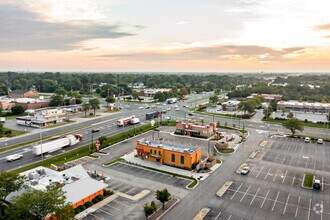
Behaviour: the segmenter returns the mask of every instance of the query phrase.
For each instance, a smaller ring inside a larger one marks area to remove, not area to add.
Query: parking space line
[[[285,208],[284,206],[283,214],[285,214],[288,203],[288,201],[290,197],[290,193],[289,193],[286,201]]]
[[[271,169],[270,167],[264,179],[265,180],[269,174],[269,173]]]
[[[324,177],[322,177],[321,188],[322,192],[323,191],[324,179]]]
[[[217,220],[217,219],[221,214],[222,213],[221,210],[217,216],[216,216],[215,220]]]
[[[321,220],[323,220],[323,201],[321,201],[321,204],[322,210],[320,210],[321,218]]]
[[[113,199],[114,202],[120,204],[124,206],[129,207],[129,205],[125,204],[125,203],[114,200]]]
[[[260,187],[259,187],[256,193],[250,203],[251,206],[258,193],[260,189]]]
[[[311,207],[311,197],[310,199],[309,205],[308,216],[308,220],[310,219],[310,215]]]
[[[292,185],[293,185],[295,180],[295,176],[294,176],[292,181]]]
[[[115,216],[113,214],[100,208],[101,209],[97,209],[111,216]]]
[[[286,154],[281,163],[282,164],[283,164],[286,158]]]
[[[263,165],[256,176],[257,179],[259,175],[260,174],[264,167]]]
[[[267,192],[266,196],[265,196],[263,201],[260,207],[261,208],[262,208],[265,202],[270,191],[270,188]]]
[[[88,214],[98,219],[103,220],[105,219],[103,218],[101,218],[97,216],[92,213],[90,213]]]
[[[243,184],[242,182],[241,184],[238,188],[230,199],[231,201],[233,198],[236,194]]]
[[[227,220],[230,220],[232,216],[233,215],[230,215]]]
[[[104,204],[107,206],[116,210],[120,212],[121,210],[112,206],[108,205],[110,204]]]
[[[256,165],[255,167],[253,167],[247,175],[248,176],[250,176],[252,172],[256,169]]]
[[[278,191],[277,195],[272,208],[272,212],[274,210],[276,203],[280,193],[280,191]]]
[[[291,156],[291,159],[289,165],[290,167],[293,159],[293,156]]]
[[[273,179],[273,183],[274,182],[276,178],[278,173],[278,169],[277,168],[275,175]]]
[[[287,175],[287,172],[289,171],[286,170],[284,177],[282,181],[283,184]]]
[[[240,201],[241,202],[244,198],[249,189],[250,189],[251,185],[250,185],[242,197]]]
[[[300,201],[301,197],[299,195],[298,200],[298,202],[295,214],[295,219],[297,217],[299,205],[300,205]]]

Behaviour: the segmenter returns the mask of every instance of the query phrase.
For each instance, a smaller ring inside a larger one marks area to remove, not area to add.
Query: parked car
[[[167,120],[171,120],[171,117],[170,116],[166,116],[165,119]]]
[[[191,113],[186,114],[189,116],[193,116],[193,114]]]
[[[6,159],[9,163],[10,162],[21,159],[23,156],[22,154],[12,154],[14,155],[10,155],[6,157]]]
[[[241,173],[243,175],[247,175],[249,172],[249,167],[246,166],[242,168]]]
[[[315,179],[313,184],[313,188],[316,189],[321,189],[321,181],[317,179]]]
[[[311,139],[309,137],[305,137],[305,141],[304,139],[305,143],[310,143]]]
[[[179,108],[174,109],[177,111],[178,111],[181,109]]]
[[[149,109],[150,107],[151,106],[146,106],[146,109]]]
[[[139,109],[143,109],[143,106],[140,106]]]
[[[324,140],[323,142],[323,139],[318,139],[317,142],[317,144],[323,144]]]

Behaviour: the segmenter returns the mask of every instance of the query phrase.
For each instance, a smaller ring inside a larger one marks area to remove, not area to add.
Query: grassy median
[[[314,175],[312,174],[305,174],[304,177],[303,186],[309,188],[311,188],[313,184]]]

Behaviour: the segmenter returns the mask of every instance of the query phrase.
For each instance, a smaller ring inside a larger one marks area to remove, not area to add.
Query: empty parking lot
[[[177,187],[186,188],[186,187],[190,182],[191,184],[191,180],[189,180],[177,177],[174,177],[171,175],[161,173],[134,166],[128,164],[120,163],[116,163],[112,165],[107,168],[112,169],[127,174],[137,177],[144,178],[150,180],[159,182]]]
[[[306,143],[301,139],[281,138],[267,138],[267,146],[257,149],[261,152],[253,159],[248,159],[245,162],[249,164],[250,172],[245,176],[236,173],[231,180],[234,182],[222,198],[212,198],[208,206],[211,210],[205,219],[226,219],[230,220],[243,219],[288,219],[319,220],[330,219],[330,203],[329,199],[330,185],[330,172],[329,162],[330,156],[329,143],[322,144]],[[304,173],[313,173],[317,179],[321,179],[322,187],[320,190],[312,190],[301,188]]]

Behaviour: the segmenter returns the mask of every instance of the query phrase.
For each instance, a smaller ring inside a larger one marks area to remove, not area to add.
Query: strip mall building
[[[190,170],[197,164],[201,161],[202,157],[202,151],[201,147],[196,149],[192,149],[186,146],[180,146],[175,144],[153,141],[145,139],[141,139],[136,142],[136,147],[137,155],[142,158],[151,161],[182,168]]]

